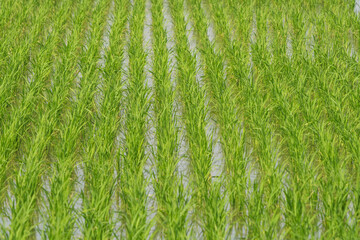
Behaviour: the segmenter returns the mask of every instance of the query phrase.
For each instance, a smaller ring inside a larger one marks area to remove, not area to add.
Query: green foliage
[[[221,239],[358,239],[360,231],[360,159],[359,16],[354,13],[355,0],[339,1],[302,0],[298,1],[270,0],[255,1],[219,0],[36,0],[22,1],[0,0],[0,239],[7,239]],[[144,29],[148,25],[151,36],[144,36]]]

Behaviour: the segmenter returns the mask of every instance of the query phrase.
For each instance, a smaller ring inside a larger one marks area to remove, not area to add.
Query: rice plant
[[[36,0],[20,1],[0,0],[0,239],[333,239],[358,239],[360,235],[360,165],[359,2],[354,0],[248,1],[218,0]]]

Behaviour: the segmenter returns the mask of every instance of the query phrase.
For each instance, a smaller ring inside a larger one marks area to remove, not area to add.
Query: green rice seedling
[[[270,116],[269,91],[265,89],[266,84],[263,82],[266,78],[263,64],[269,64],[270,58],[266,49],[266,32],[265,23],[266,15],[260,10],[256,12],[257,34],[253,35],[255,30],[249,27],[255,23],[252,10],[253,8],[251,3],[240,3],[229,1],[225,4],[227,11],[234,12],[234,20],[232,21],[235,31],[242,34],[240,35],[234,34],[234,42],[229,46],[227,46],[226,55],[229,60],[229,78],[234,82],[233,86],[237,88],[240,93],[237,102],[241,106],[244,117],[244,125],[250,141],[247,143],[249,147],[254,149],[253,156],[259,169],[258,178],[254,183],[251,195],[247,197],[247,203],[248,215],[245,219],[247,224],[247,237],[260,237],[281,236],[280,221],[282,212],[280,208],[281,202],[280,196],[282,187],[283,169],[278,160],[280,145],[274,137],[273,128],[270,123]],[[251,54],[249,54],[249,43],[252,42],[251,46]],[[241,39],[243,43],[239,44],[237,39]],[[239,19],[238,16],[244,16]]]
[[[338,7],[328,6],[330,11],[324,11],[324,22],[325,28],[318,33],[326,36],[327,40],[319,42],[329,53],[328,63],[330,67],[325,74],[334,79],[333,84],[327,86],[324,90],[327,92],[326,97],[326,105],[330,104],[329,113],[330,119],[341,138],[345,143],[345,148],[350,155],[349,169],[353,168],[357,158],[359,146],[356,145],[360,142],[356,140],[356,133],[359,129],[359,113],[357,95],[358,97],[358,89],[356,86],[358,80],[356,70],[358,65],[355,54],[351,48],[355,48],[354,44],[354,40],[350,39],[349,32],[355,31],[351,28],[351,24],[348,17],[342,12],[349,9],[343,4]],[[327,42],[331,42],[333,47],[328,46]]]
[[[5,33],[7,29],[5,26],[9,23],[8,21],[17,13],[19,13],[16,11],[20,9],[15,7],[17,7],[17,5],[15,4],[11,4],[11,2],[9,1],[2,1],[0,7],[1,7],[0,12],[0,18],[1,16],[0,24],[1,28],[0,32],[1,34],[1,38],[3,38]],[[6,8],[12,10],[10,11],[6,11]]]
[[[309,232],[306,231],[317,222],[314,221],[321,221],[318,212],[315,212],[316,204],[321,204],[320,202],[316,203],[314,196],[322,197],[316,189],[318,184],[320,183],[316,176],[321,174],[321,161],[314,165],[312,159],[317,158],[317,155],[313,153],[311,155],[307,154],[307,149],[311,149],[311,147],[304,148],[306,145],[304,131],[306,132],[306,125],[301,129],[302,122],[297,117],[296,112],[303,108],[297,105],[296,91],[286,96],[286,89],[293,91],[297,86],[287,84],[298,81],[297,77],[293,80],[292,76],[283,72],[280,76],[288,75],[287,81],[281,81],[277,89],[279,89],[274,101],[279,103],[278,107],[285,115],[278,119],[278,124],[281,130],[280,134],[284,137],[283,140],[286,152],[285,159],[288,157],[290,174],[293,178],[291,188],[285,193],[286,197],[287,222],[289,225],[289,234],[293,236],[304,236],[315,235],[322,228],[315,228]],[[286,49],[275,50],[274,59],[286,65]],[[298,65],[302,64],[303,59],[299,58],[294,64],[292,64],[295,59],[289,59],[291,69],[296,69]],[[322,146],[326,147],[330,145],[319,142],[318,144],[321,152]],[[328,134],[326,138],[327,141],[332,141],[333,137]],[[299,74],[299,70],[287,71]],[[279,53],[284,57],[276,59]],[[278,27],[282,21],[278,17]],[[301,211],[291,211],[297,207]],[[271,70],[271,72],[276,74],[276,70]],[[336,144],[331,146],[336,150]],[[296,203],[295,199],[302,199]],[[276,46],[282,45],[275,42]],[[320,135],[324,132],[321,130]],[[320,124],[316,124],[317,128]],[[304,217],[307,219],[304,222]]]
[[[182,115],[186,133],[186,142],[188,146],[190,173],[189,181],[192,189],[191,203],[194,213],[191,217],[194,224],[193,229],[196,229],[199,223],[203,228],[207,227],[203,217],[206,217],[206,210],[207,200],[211,193],[211,177],[212,155],[212,145],[210,140],[206,133],[207,117],[207,109],[205,105],[205,95],[204,88],[199,86],[196,80],[197,73],[195,56],[190,52],[188,38],[187,38],[185,17],[183,12],[184,6],[184,1],[179,0],[169,1],[172,17],[174,22],[175,42],[175,47],[177,63],[177,75],[176,80],[178,93],[181,104]]]
[[[9,45],[14,42],[14,38],[6,37],[10,35],[16,35],[20,39],[23,35],[21,37],[21,30],[25,30],[28,26],[24,27],[24,29],[18,28],[16,27],[15,23],[20,22],[24,24],[23,20],[25,19],[26,15],[21,13],[30,7],[29,1],[27,5],[19,4],[15,4],[10,1],[3,1],[1,6],[0,15],[0,39],[2,39],[0,46],[1,58],[0,64],[1,68],[1,76],[5,76],[6,72],[5,70],[6,68],[7,57],[12,54],[8,51]]]
[[[85,192],[83,196],[83,200],[84,204],[83,209],[84,219],[83,234],[85,238],[107,239],[112,237],[114,225],[112,222],[113,215],[111,210],[112,204],[112,199],[115,187],[114,170],[114,161],[115,139],[119,124],[119,119],[118,115],[122,96],[122,87],[123,83],[120,81],[122,72],[121,69],[124,42],[123,35],[127,18],[127,9],[124,1],[118,1],[114,7],[115,13],[115,22],[110,36],[110,46],[106,54],[106,61],[102,76],[103,81],[102,84],[103,98],[98,109],[95,108],[92,118],[94,122],[92,126],[87,126],[90,134],[84,139],[88,139],[85,148],[84,158],[85,172]],[[96,51],[86,64],[88,68],[96,67],[92,75],[89,75],[89,81],[93,83],[98,82],[100,71],[99,67],[94,64],[93,59],[99,59],[101,40],[106,24],[106,15],[109,15],[108,10],[111,5],[110,1],[104,1],[99,4],[94,12],[97,17],[93,19],[92,39],[96,39],[96,41],[92,41],[88,51]]]
[[[298,77],[291,81],[293,85],[301,90],[299,98],[300,104],[299,106],[305,121],[305,128],[309,135],[307,138],[316,144],[316,147],[310,147],[308,148],[314,151],[312,155],[318,159],[317,164],[319,168],[316,169],[315,174],[306,174],[310,177],[303,176],[298,178],[304,182],[303,184],[299,184],[299,180],[294,179],[293,189],[301,189],[298,185],[303,185],[307,187],[301,188],[307,191],[309,190],[313,191],[309,185],[309,179],[315,179],[315,188],[325,189],[324,180],[334,186],[345,186],[340,182],[346,182],[344,179],[338,182],[339,178],[338,178],[342,173],[344,169],[341,165],[347,162],[343,151],[338,147],[340,147],[337,136],[332,133],[323,117],[323,109],[327,109],[327,107],[322,107],[321,98],[315,99],[311,97],[313,89],[306,87],[305,81],[307,81],[303,76],[301,69],[312,69],[306,66],[312,64],[309,62],[305,62],[302,57],[297,58],[296,56],[301,54],[301,52],[305,48],[303,42],[301,48],[302,36],[298,35],[294,42],[297,48],[294,52],[295,54],[294,63],[291,68],[295,68],[295,73]],[[350,204],[342,197],[348,195],[348,190],[346,188],[343,187],[339,193],[339,197],[343,199],[341,201],[335,200],[342,204]],[[324,192],[315,190],[313,194],[307,193],[309,194],[300,193],[299,196],[317,195],[323,199],[329,199],[323,195]],[[320,215],[323,220],[324,213],[320,212],[316,213],[313,211],[306,214],[306,216],[314,216],[309,219],[320,219],[315,215]],[[289,197],[288,199],[289,207],[286,208],[289,212],[288,219],[294,217],[290,210],[295,205],[289,201]],[[336,163],[336,174],[329,172],[330,162]],[[343,228],[347,224],[340,224],[338,222],[336,231],[341,234]],[[310,166],[305,166],[301,172],[308,173],[311,168]],[[298,23],[294,22],[296,29],[295,33],[298,34],[305,31],[299,31]],[[297,234],[294,227],[290,229],[290,233]],[[310,203],[312,207],[317,203],[313,199]],[[335,182],[330,183],[328,176],[332,180],[338,179],[336,183]],[[304,204],[307,199],[302,199],[299,204]],[[316,230],[316,228],[311,232],[314,234],[322,228]],[[294,191],[289,189],[292,193],[288,196],[294,196]],[[302,66],[298,71],[296,69],[298,65]],[[294,163],[302,163],[301,159],[300,159]],[[326,204],[323,200],[317,204]],[[301,85],[296,84],[301,78]],[[348,211],[348,207],[344,207],[345,212]],[[317,82],[313,80],[310,84]],[[300,149],[300,146],[295,148],[293,149]],[[322,224],[324,227],[324,221],[322,220]],[[321,72],[318,68],[317,73]],[[318,80],[319,75],[315,76]],[[317,179],[316,175],[321,177]],[[329,193],[332,191],[327,191],[325,193]],[[302,224],[305,221],[301,220]],[[307,237],[307,234],[302,233]],[[293,17],[300,17],[298,15]],[[296,223],[295,227],[299,225]],[[314,88],[320,88],[315,86]],[[340,192],[344,192],[341,195]],[[327,206],[323,208],[329,208]],[[304,209],[303,207],[298,209]],[[334,219],[338,219],[336,216]],[[305,230],[307,227],[303,227]],[[333,230],[333,227],[329,228]],[[344,159],[345,161],[339,160]]]
[[[143,34],[145,15],[145,2],[137,0],[133,3],[131,15],[129,22],[130,26],[130,35],[128,52],[129,56],[129,80],[126,93],[126,117],[125,121],[126,127],[125,133],[124,154],[123,161],[121,165],[120,181],[121,187],[121,202],[123,225],[126,232],[126,237],[130,239],[143,239],[147,237],[151,228],[152,222],[147,222],[147,198],[146,187],[147,181],[144,177],[143,173],[144,167],[148,157],[145,152],[147,127],[146,122],[149,106],[148,98],[149,90],[145,83],[145,74],[146,54],[143,48]]]
[[[0,97],[1,141],[1,170],[2,185],[0,188],[0,199],[4,201],[4,195],[6,191],[8,173],[6,169],[11,166],[10,161],[15,155],[18,144],[19,138],[18,134],[22,132],[19,128],[19,124],[23,126],[20,118],[19,120],[20,111],[18,111],[18,116],[14,117],[17,121],[12,121],[9,113],[16,109],[16,104],[19,104],[19,98],[23,88],[28,70],[30,47],[35,46],[30,44],[32,40],[37,39],[39,34],[37,30],[39,24],[45,24],[45,17],[39,21],[31,27],[25,25],[27,11],[26,8],[30,11],[40,14],[41,11],[37,12],[33,4],[30,4],[25,6],[19,14],[18,20],[20,24],[24,24],[23,32],[28,32],[28,38],[21,34],[20,27],[16,27],[9,33],[8,38],[4,39],[3,44],[3,54],[7,56],[3,58],[5,67],[1,67],[2,75],[1,73]],[[19,41],[13,40],[15,37]],[[10,127],[12,123],[14,127]]]
[[[246,176],[245,172],[247,163],[244,158],[244,138],[241,124],[237,107],[233,97],[235,94],[232,85],[226,82],[223,64],[225,59],[222,53],[216,53],[214,50],[214,44],[209,41],[207,34],[208,25],[206,22],[205,14],[198,11],[193,11],[193,17],[195,20],[195,27],[198,33],[198,38],[203,55],[205,67],[205,73],[204,80],[211,99],[212,112],[220,131],[220,137],[225,160],[224,172],[225,178],[231,198],[230,203],[232,206],[230,216],[234,214],[235,219],[240,217],[242,208],[239,200],[244,199],[245,194]],[[201,9],[201,1],[192,1],[192,5],[191,9]],[[225,221],[223,224],[226,225]]]
[[[270,15],[272,47],[272,61],[268,71],[268,76],[272,86],[271,98],[273,121],[278,135],[283,143],[282,163],[286,166],[289,178],[284,181],[287,187],[284,192],[284,211],[286,236],[290,238],[300,237],[301,236],[306,237],[317,231],[312,229],[316,222],[313,217],[316,205],[314,202],[316,189],[315,183],[317,171],[316,165],[314,163],[314,153],[311,153],[312,148],[307,140],[308,138],[306,120],[302,119],[301,114],[301,104],[309,104],[303,101],[304,87],[304,82],[307,80],[300,73],[302,57],[298,58],[306,48],[303,39],[304,29],[296,29],[299,38],[292,34],[296,30],[287,27],[287,21],[284,25],[284,16],[282,16],[280,9],[284,8],[284,5],[274,6]],[[291,36],[292,57],[288,55],[287,44],[289,33]],[[289,16],[285,16],[286,21]],[[301,96],[298,96],[300,91]]]
[[[327,171],[328,187],[334,188],[337,184],[329,182],[336,179],[341,182],[357,184],[358,180],[358,170],[359,142],[358,137],[359,125],[358,116],[356,108],[356,90],[352,90],[353,81],[357,78],[351,73],[352,67],[345,63],[338,57],[341,55],[347,58],[346,53],[337,51],[337,55],[331,58],[335,60],[329,63],[329,67],[327,72],[323,72],[323,82],[330,78],[335,79],[337,82],[330,85],[325,85],[321,84],[319,88],[321,92],[320,100],[323,107],[327,109],[328,119],[328,123],[333,131],[332,135],[338,136],[337,143],[337,149],[343,154],[333,159],[334,154],[331,150],[329,146],[323,150],[328,161],[324,161],[324,166]],[[321,141],[326,141],[329,137],[325,135]],[[329,190],[323,192],[324,194],[331,193]],[[351,191],[349,189],[347,195],[352,195]],[[348,206],[343,209],[348,212]],[[339,233],[339,228],[333,231]],[[340,225],[334,223],[334,227]],[[334,197],[330,199],[335,201]],[[346,157],[343,157],[344,153]]]
[[[268,94],[264,99],[261,99],[261,90],[256,90],[258,99],[250,98],[250,105],[254,104],[254,107],[250,106],[249,109],[255,108],[257,110],[254,114],[248,113],[251,117],[251,131],[254,131],[252,138],[258,152],[257,161],[259,168],[259,187],[258,191],[261,191],[263,195],[263,205],[266,210],[261,218],[264,219],[263,223],[265,228],[262,232],[254,226],[255,234],[260,234],[260,236],[272,238],[281,233],[279,227],[281,214],[280,201],[281,193],[282,189],[283,167],[279,161],[280,141],[276,140],[274,132],[270,124],[270,113],[269,109],[271,106],[268,102],[270,98]],[[263,66],[256,66],[257,63],[254,64],[258,70],[253,73],[259,77],[255,77],[254,81],[258,81],[265,73],[261,71]],[[266,51],[263,44],[261,49],[256,49],[255,51],[263,52]],[[259,81],[256,85],[261,89],[262,85]],[[260,221],[259,215],[255,215],[257,220],[255,222]],[[253,60],[258,60],[256,55]]]
[[[37,208],[37,204],[39,197],[41,182],[41,176],[43,175],[46,164],[44,164],[46,149],[50,141],[51,136],[56,123],[56,117],[61,106],[61,102],[57,102],[62,94],[58,95],[50,95],[48,108],[39,117],[39,124],[35,128],[35,136],[28,141],[29,145],[25,147],[26,152],[23,160],[19,161],[19,167],[16,173],[15,184],[13,188],[13,192],[16,203],[13,203],[11,211],[11,226],[9,237],[11,239],[25,239],[33,235],[36,224],[35,212]],[[29,95],[33,95],[34,101],[36,95],[42,96],[42,89],[46,87],[46,83],[51,75],[52,57],[52,53],[57,46],[60,39],[60,33],[64,30],[67,15],[66,14],[72,2],[68,1],[59,6],[58,12],[54,18],[55,22],[54,26],[54,30],[44,43],[42,48],[34,60],[34,84],[36,81],[38,85],[31,89]],[[29,102],[28,108],[32,108],[34,103]]]
[[[156,135],[156,139],[157,143],[155,156],[156,162],[156,173],[154,186],[156,195],[158,212],[157,215],[157,230],[160,236],[170,239],[185,239],[187,234],[186,228],[187,222],[188,205],[184,195],[185,191],[181,178],[177,172],[177,166],[179,163],[179,141],[178,132],[173,105],[175,98],[175,91],[173,91],[171,80],[171,74],[169,66],[169,52],[166,45],[167,39],[166,32],[164,28],[163,0],[151,0],[152,5],[151,9],[152,13],[153,47],[154,55],[152,67],[152,75],[155,83],[154,96]]]
[[[85,86],[78,91],[77,99],[74,103],[70,103],[72,108],[68,110],[64,109],[58,117],[62,120],[59,127],[56,131],[56,139],[53,144],[55,145],[53,155],[53,161],[50,180],[50,191],[46,193],[49,204],[47,211],[48,215],[46,222],[46,231],[45,235],[50,239],[68,239],[73,236],[76,219],[76,213],[74,207],[76,200],[79,196],[74,193],[76,159],[78,158],[79,137],[83,130],[84,132],[83,121],[88,111],[89,99],[92,95]],[[60,82],[64,81],[66,85],[70,87],[70,95],[74,90],[74,83],[79,71],[78,64],[80,60],[82,48],[85,43],[85,32],[89,23],[89,17],[92,11],[92,6],[94,2],[85,0],[78,3],[79,8],[74,14],[71,32],[67,44],[63,42],[61,50],[62,58],[57,75]],[[65,100],[68,104],[69,96]]]
[[[223,42],[223,49],[227,65],[226,72],[229,88],[233,88],[236,93],[232,96],[236,101],[237,108],[239,109],[239,117],[244,121],[245,129],[247,123],[245,114],[240,114],[246,110],[246,100],[247,102],[245,87],[249,79],[250,70],[249,66],[250,62],[249,49],[249,41],[251,29],[251,15],[252,17],[251,9],[247,3],[240,3],[232,1],[224,2],[225,3],[221,7],[224,11],[224,15],[228,15],[228,21],[229,27],[225,26],[224,22],[220,22],[221,11],[219,11],[213,14],[215,20],[215,27],[218,33],[218,41]],[[225,29],[223,35],[220,34],[221,28]],[[213,9],[215,3],[211,2],[210,5]],[[240,16],[242,17],[235,17]]]
[[[347,154],[340,141],[342,133],[354,131],[349,127],[353,120],[347,120],[348,110],[346,102],[344,100],[344,94],[343,81],[341,76],[342,72],[337,63],[338,55],[339,51],[335,48],[333,50],[323,43],[331,41],[328,34],[323,31],[322,25],[318,23],[317,33],[323,35],[323,39],[316,37],[316,59],[319,64],[315,64],[316,77],[315,86],[317,89],[316,94],[323,109],[326,109],[324,119],[326,122],[319,126],[317,139],[319,143],[319,150],[321,154],[320,162],[323,167],[323,177],[320,182],[321,186],[321,201],[323,205],[323,233],[324,237],[344,237],[345,229],[347,224],[343,221],[349,209],[349,188],[346,186],[349,180],[345,171],[346,167],[350,162],[346,156]],[[328,197],[337,191],[336,197]],[[329,52],[332,56],[329,58],[326,56]],[[343,129],[340,131],[334,131],[334,130]],[[353,143],[357,144],[356,139]]]
[[[8,49],[5,48],[12,42],[7,41],[9,37],[17,35],[18,39],[12,38],[13,44],[15,40],[16,41],[21,42],[22,38],[25,37],[30,25],[29,23],[34,15],[27,11],[31,10],[35,11],[37,9],[35,4],[31,0],[25,4],[21,4],[17,2],[7,1],[2,1],[1,5],[0,16],[1,17],[0,24],[1,28],[0,29],[0,36],[2,40],[1,47],[1,53],[4,54],[3,57],[6,58]],[[20,29],[19,24],[23,24]],[[2,61],[2,65],[6,62]],[[11,54],[11,52],[8,53]]]
[[[249,75],[251,70],[249,67],[250,62],[249,47],[249,41],[251,30],[251,22],[252,14],[250,5],[246,2],[241,3],[233,1],[224,2],[221,7],[217,7],[219,3],[211,1],[209,5],[213,13],[213,17],[215,20],[215,27],[217,31],[218,41],[221,42],[227,64],[226,73],[228,83],[228,87],[233,89],[233,93],[231,97],[236,101],[236,107],[238,110],[238,118],[244,120],[243,131],[248,133],[249,127],[249,116],[245,113],[248,111],[247,104],[250,89],[248,89],[249,83]],[[249,167],[252,163],[247,161],[247,172],[239,172],[238,179],[239,183],[233,182],[234,186],[229,186],[230,190],[230,194],[235,193],[234,198],[230,204],[233,204],[233,201],[238,201],[238,204],[233,206],[233,215],[238,217],[233,219],[233,223],[236,227],[237,235],[248,237],[250,224],[252,220],[249,217],[249,192],[251,187],[249,176],[254,173]],[[254,146],[250,140],[251,138],[247,134],[246,148],[252,150]],[[235,168],[241,171],[240,164]],[[255,212],[257,210],[252,206],[251,211]],[[225,16],[229,16],[225,24]],[[222,14],[221,8],[224,12]],[[237,164],[235,160],[234,165]]]
[[[315,222],[311,215],[311,210],[314,210],[315,204],[311,205],[314,198],[313,192],[315,188],[314,181],[314,177],[317,172],[313,162],[314,158],[313,154],[307,154],[308,150],[305,132],[304,126],[299,118],[299,106],[297,100],[296,90],[298,86],[292,83],[300,80],[291,73],[297,73],[296,69],[298,62],[294,62],[298,53],[292,49],[293,55],[289,55],[288,46],[288,37],[291,29],[284,28],[284,17],[279,10],[285,5],[281,5],[274,7],[270,16],[271,22],[271,38],[273,43],[271,55],[263,58],[266,61],[270,61],[265,65],[259,64],[262,70],[264,84],[269,90],[268,106],[271,116],[271,124],[273,131],[279,136],[277,141],[281,142],[281,160],[279,163],[286,167],[289,175],[289,179],[283,179],[286,185],[285,192],[285,196],[280,198],[285,201],[281,206],[285,208],[282,214],[285,218],[285,229],[278,229],[281,231],[286,231],[289,236],[306,236],[317,231],[310,230]],[[254,61],[254,66],[258,65],[255,61],[257,57],[255,54]],[[261,24],[263,29],[265,28],[265,24]],[[261,52],[266,51],[263,46]],[[260,23],[258,29],[262,29]],[[297,41],[292,38],[292,42]]]
[[[36,200],[36,196],[39,191],[38,186],[38,178],[42,174],[36,171],[40,169],[38,164],[41,164],[42,156],[44,153],[45,144],[47,136],[43,136],[47,130],[45,126],[47,119],[43,117],[40,121],[43,125],[37,129],[37,134],[34,140],[34,145],[30,147],[28,159],[26,155],[25,161],[19,161],[19,172],[17,171],[17,176],[15,180],[15,185],[13,190],[15,199],[17,203],[12,209],[12,225],[11,227],[10,238],[21,238],[21,235],[17,236],[17,234],[25,234],[24,238],[31,232],[22,221],[28,221],[29,225],[33,222],[29,219],[32,214]],[[46,42],[44,43],[44,47],[34,58],[34,82],[36,82],[34,88],[30,88],[29,96],[27,95],[29,101],[27,107],[31,108],[33,104],[31,101],[36,99],[37,95],[41,96],[42,88],[45,88],[50,75],[51,55],[58,39],[57,32],[54,30],[54,35],[47,38]],[[20,211],[22,219],[20,223],[18,219]],[[40,159],[40,163],[36,161]],[[35,99],[31,99],[32,96]],[[24,109],[25,112],[28,109]]]
[[[358,175],[359,143],[359,103],[358,98],[359,94],[358,81],[359,66],[358,61],[358,48],[359,44],[358,17],[356,14],[347,14],[348,8],[339,6],[339,9],[335,8],[332,13],[331,17],[325,18],[326,22],[330,25],[326,34],[332,36],[336,52],[331,56],[334,64],[331,69],[332,74],[338,81],[332,87],[336,89],[336,93],[327,97],[328,101],[331,105],[330,112],[331,120],[335,130],[339,135],[341,140],[340,145],[344,148],[347,153],[349,158],[347,162],[347,166],[349,182],[351,182],[349,196],[351,204],[357,207],[351,207],[354,211],[349,215],[353,215],[354,220],[348,226],[346,233],[352,233],[355,237],[359,232],[359,226],[357,223],[359,214],[358,199],[354,193],[358,191],[359,173]]]
[[[101,225],[98,227],[85,227],[84,229],[96,235],[95,229],[103,229],[98,232],[109,238],[114,235],[114,227],[115,223],[111,223],[114,214],[111,208],[114,203],[112,199],[116,189],[115,183],[114,168],[117,164],[118,160],[118,156],[115,143],[115,139],[120,127],[120,121],[119,110],[123,101],[123,82],[118,80],[123,76],[122,65],[124,53],[123,51],[125,43],[125,28],[127,21],[129,5],[126,1],[120,0],[115,2],[113,12],[113,17],[114,21],[109,34],[109,46],[105,54],[105,66],[103,70],[103,85],[102,89],[103,95],[101,106],[97,118],[96,126],[99,133],[95,133],[94,143],[100,142],[103,143],[96,148],[94,166],[87,168],[95,173],[86,173],[90,176],[94,174],[93,178],[89,177],[88,180],[91,185],[88,200],[94,207],[89,207],[90,212],[94,218],[93,223]],[[87,163],[91,166],[91,162]]]
[[[22,1],[0,0],[0,239],[69,239],[73,238],[106,239],[122,237],[133,239],[159,238],[256,239],[357,239],[360,232],[360,158],[359,17],[353,8],[360,9],[353,0],[320,1],[316,0],[289,1],[185,0],[107,0],[103,1],[91,0],[38,0]],[[216,162],[223,163],[219,176],[213,176]],[[144,43],[149,37],[152,43],[149,56]],[[173,21],[170,28],[165,21],[170,17]],[[149,170],[147,164],[152,159],[153,168]],[[185,168],[182,158],[189,162]],[[151,213],[151,203],[156,211]],[[186,177],[182,169],[187,168]]]
[[[268,14],[267,4],[261,7],[254,6],[255,11],[253,16],[249,13],[247,18],[252,19],[253,28],[250,40],[252,42],[250,46],[250,67],[251,73],[249,78],[244,81],[246,87],[245,92],[247,98],[245,115],[249,117],[245,120],[245,127],[248,127],[250,133],[249,137],[253,141],[251,145],[254,149],[256,163],[259,169],[258,178],[253,190],[254,194],[250,198],[248,203],[249,215],[249,237],[270,238],[279,237],[283,234],[280,226],[282,211],[280,207],[281,203],[282,180],[284,176],[283,168],[279,159],[281,143],[275,136],[274,128],[271,123],[270,112],[272,108],[270,100],[271,85],[268,82],[267,69],[270,64],[270,55],[266,48],[266,18]],[[257,191],[261,192],[255,194]],[[261,197],[261,199],[256,198]]]
[[[304,91],[303,85],[306,80],[299,72],[299,66],[301,63],[297,57],[301,55],[305,48],[303,40],[301,35],[299,40],[292,34],[295,30],[287,27],[288,16],[284,16],[278,11],[286,6],[285,5],[275,6],[271,15],[271,21],[273,44],[273,56],[272,67],[270,70],[275,92],[272,92],[272,100],[274,104],[274,123],[276,124],[278,133],[283,142],[283,150],[282,161],[286,166],[289,177],[286,182],[286,189],[284,192],[285,223],[288,237],[293,237],[308,236],[315,231],[312,230],[314,223],[311,210],[316,208],[311,201],[314,197],[313,190],[316,171],[316,167],[313,162],[314,158],[314,154],[310,153],[310,147],[307,141],[307,138],[305,121],[301,119],[301,113],[299,105],[303,99],[298,96],[298,91]],[[286,48],[289,34],[291,36],[292,50],[292,56],[290,57]],[[282,68],[275,69],[280,63],[283,64]],[[299,43],[303,45],[299,50]],[[299,32],[303,33],[302,27]],[[306,93],[300,92],[301,95]]]
[[[15,157],[18,152],[22,136],[25,138],[31,118],[31,114],[35,111],[32,107],[35,103],[41,102],[41,97],[39,96],[48,81],[48,78],[42,78],[42,75],[37,80],[30,83],[28,82],[21,87],[23,92],[22,99],[18,104],[15,104],[9,109],[6,103],[1,103],[4,108],[0,108],[3,111],[7,110],[7,114],[6,121],[2,122],[0,141],[1,144],[0,149],[0,175],[2,179],[0,188],[1,190],[1,198],[2,201],[8,184],[12,178],[10,169],[12,169],[16,165]],[[29,42],[26,39],[20,46],[20,52],[16,52],[13,59],[15,61],[10,64],[12,70],[9,75],[5,74],[2,90],[7,90],[14,94],[18,91],[17,87],[20,87],[13,77],[18,77],[20,83],[25,83],[27,63],[25,63],[25,59],[29,57]],[[39,9],[38,14],[34,20],[35,24],[31,30],[30,37],[37,40],[42,37],[38,28],[44,26],[47,22],[49,16],[47,14],[51,6],[48,5]],[[5,93],[2,100],[11,102],[13,101],[12,96]],[[34,50],[33,52],[37,54],[40,60],[44,51],[39,50],[39,51]],[[35,74],[44,74],[42,71],[34,73]],[[45,76],[49,74],[46,68]],[[23,77],[25,81],[21,81]]]
[[[224,118],[223,123],[219,123],[220,128],[224,128],[223,145],[223,149],[228,149],[225,154],[226,159],[226,155],[231,156],[226,161],[229,166],[227,172],[232,174],[226,173],[228,180],[227,186],[230,197],[231,211],[229,216],[233,216],[232,223],[239,235],[242,235],[242,229],[245,223],[246,208],[245,204],[246,196],[246,184],[249,179],[249,164],[246,158],[245,147],[245,132],[241,121],[245,118],[241,113],[242,107],[240,103],[240,94],[237,82],[235,75],[237,70],[242,65],[238,62],[235,62],[234,54],[240,53],[235,50],[236,41],[232,40],[232,35],[230,19],[225,10],[226,4],[211,0],[207,3],[215,24],[217,40],[220,44],[224,60],[227,64],[226,69],[226,86],[228,94],[222,101],[218,101],[224,106],[219,109],[230,110],[225,107],[229,101],[232,106],[232,111],[228,113],[230,121]],[[233,131],[234,126],[239,131]],[[226,121],[231,124],[225,124]],[[238,45],[237,50],[240,50]]]

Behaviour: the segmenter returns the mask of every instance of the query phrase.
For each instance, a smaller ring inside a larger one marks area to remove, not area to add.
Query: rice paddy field
[[[0,239],[300,239],[360,239],[360,69],[359,56],[360,32],[359,5],[353,0],[220,0],[0,0]]]

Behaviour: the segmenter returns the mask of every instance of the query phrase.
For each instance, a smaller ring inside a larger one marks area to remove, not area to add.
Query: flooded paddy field
[[[0,0],[0,239],[358,239],[360,235],[360,89],[359,81],[360,2],[351,0],[252,1],[218,0],[36,0],[23,1]]]

